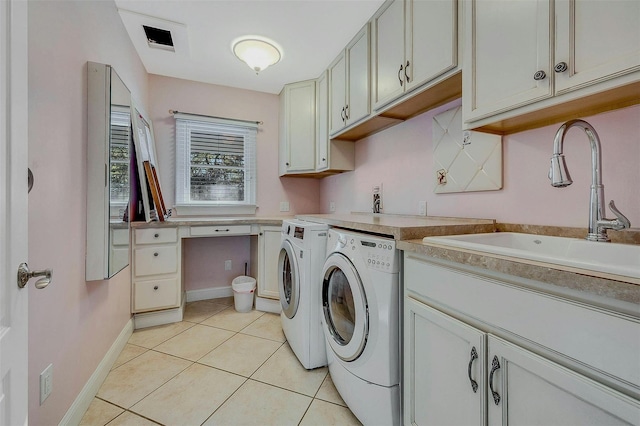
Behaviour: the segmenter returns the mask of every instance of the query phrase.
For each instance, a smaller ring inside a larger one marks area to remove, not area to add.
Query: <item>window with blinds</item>
[[[110,174],[109,179],[110,201],[110,205],[116,207],[118,213],[117,214],[121,219],[124,212],[124,208],[129,201],[129,167],[130,129],[130,114],[128,108],[123,108],[123,112],[112,108],[111,114],[110,131]]]
[[[186,114],[176,114],[176,205],[206,205],[213,206],[236,205],[255,205],[256,171],[256,139],[257,127],[251,124],[229,120],[205,119],[195,119]]]

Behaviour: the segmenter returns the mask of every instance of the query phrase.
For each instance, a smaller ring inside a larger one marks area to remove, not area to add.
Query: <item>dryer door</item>
[[[368,337],[369,327],[368,306],[365,292],[359,274],[347,257],[340,253],[332,253],[326,260],[323,270],[323,276],[322,299],[324,315],[324,331],[330,346],[338,357],[346,361],[352,361],[358,358],[364,349]]]
[[[300,288],[300,278],[298,264],[294,248],[288,240],[284,240],[282,243],[278,261],[278,284],[282,309],[283,313],[289,318],[293,318],[297,312],[299,300]]]

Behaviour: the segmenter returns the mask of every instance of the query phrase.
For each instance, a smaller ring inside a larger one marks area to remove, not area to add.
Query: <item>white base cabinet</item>
[[[170,308],[179,308],[181,304],[181,269],[180,240],[177,227],[163,227],[161,228],[143,228],[134,230],[133,247],[132,278],[132,312],[137,313]]]
[[[475,275],[471,269],[413,254],[405,254],[404,265],[404,424],[409,425],[500,425],[517,424],[640,425],[640,344],[638,319],[519,286],[517,276],[507,282],[497,277]]]
[[[278,275],[278,260],[280,248],[281,228],[272,226],[262,226],[258,238],[258,268],[257,291],[257,296],[272,299],[279,300]]]

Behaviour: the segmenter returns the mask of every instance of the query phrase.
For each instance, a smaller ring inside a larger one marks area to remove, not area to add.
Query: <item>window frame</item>
[[[256,201],[257,177],[257,123],[236,120],[224,119],[181,113],[175,113],[176,125],[175,188],[175,207],[179,215],[183,215],[254,214],[257,208]],[[208,201],[191,199],[191,142],[191,133],[196,130],[243,138],[244,164],[244,200],[234,201]]]

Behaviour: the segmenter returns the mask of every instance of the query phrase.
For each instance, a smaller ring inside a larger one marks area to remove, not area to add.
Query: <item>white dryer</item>
[[[322,303],[323,307],[323,330],[327,346],[327,357],[331,377],[338,391],[355,416],[365,425],[400,425],[400,324],[398,254],[393,239],[334,229],[330,229],[327,243],[327,256],[323,269]]]
[[[326,255],[326,246],[328,225],[295,220],[283,221],[281,237],[281,247],[278,260],[278,284],[282,309],[281,320],[284,333],[291,348],[306,369],[311,369],[327,365],[326,352],[321,323],[321,298],[322,268]]]

